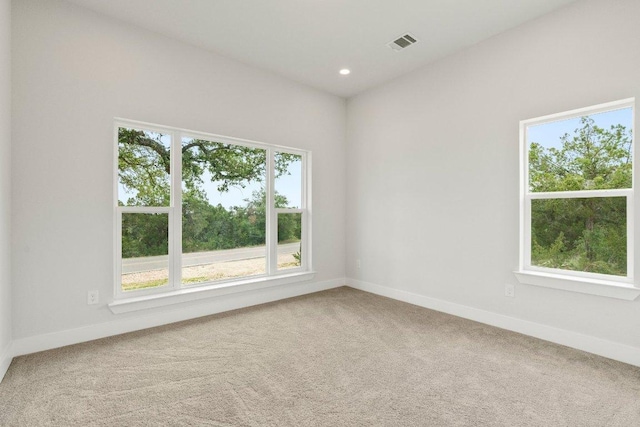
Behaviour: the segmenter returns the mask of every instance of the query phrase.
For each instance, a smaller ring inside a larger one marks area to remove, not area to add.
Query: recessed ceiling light
[[[350,74],[351,71],[348,69],[342,69],[338,72],[342,75],[346,75]]]

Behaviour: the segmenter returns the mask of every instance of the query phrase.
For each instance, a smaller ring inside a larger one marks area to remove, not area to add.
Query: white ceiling
[[[551,11],[576,0],[68,0],[74,3],[257,67],[269,70],[289,78],[344,97],[351,96]],[[392,51],[386,44],[407,31],[419,38],[419,43],[399,52]],[[338,72],[342,68],[352,69],[350,76],[341,76]]]

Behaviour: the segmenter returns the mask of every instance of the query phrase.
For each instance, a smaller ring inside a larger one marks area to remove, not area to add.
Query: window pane
[[[128,213],[122,213],[122,271],[121,282],[123,291],[130,291],[139,289],[154,288],[168,284],[169,279],[168,246],[168,214]]]
[[[211,281],[266,274],[266,254],[265,235],[266,225],[265,180],[266,150],[183,137],[182,184],[183,193],[182,208],[182,284],[195,284]]]
[[[301,244],[302,230],[302,213],[278,213],[278,242],[277,247],[278,257],[277,266],[278,270],[297,268],[301,266],[302,256],[302,248]]]
[[[527,127],[527,143],[529,147],[529,190],[533,192],[542,192],[632,188],[632,135],[633,111],[630,107],[571,119],[546,123]]]
[[[627,275],[627,215],[626,208],[627,202],[625,197],[608,197],[602,198],[555,199],[532,200],[531,263],[536,266],[623,276]]]
[[[275,152],[274,158],[276,171],[275,172],[275,208],[302,208],[302,156],[292,154]]]
[[[118,133],[118,206],[170,206],[170,154],[171,136],[149,131],[143,131],[126,128],[119,128]]]

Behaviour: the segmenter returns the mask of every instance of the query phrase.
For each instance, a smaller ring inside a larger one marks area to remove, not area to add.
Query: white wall
[[[517,282],[512,273],[518,266],[519,175],[518,128],[520,120],[630,97],[640,98],[640,2],[636,0],[581,1],[477,45],[451,57],[354,98],[348,101],[347,276],[361,281],[501,314],[640,348],[640,301],[630,302],[517,284],[515,298],[504,298],[504,284]],[[356,268],[356,259],[361,259],[361,270]],[[639,209],[634,220],[640,225]]]
[[[640,29],[634,19],[640,12],[640,3],[634,0],[582,1],[348,101],[347,158],[345,162],[345,101],[164,37],[123,24],[58,0],[19,0],[13,4],[13,113],[12,222],[13,337],[19,339],[76,328],[75,337],[92,337],[81,328],[113,323],[152,324],[146,313],[113,316],[105,305],[113,287],[112,118],[116,116],[309,149],[314,154],[314,261],[320,283],[345,276],[344,233],[347,237],[347,276],[356,279],[630,345],[640,347],[638,303],[519,285],[515,299],[504,298],[504,283],[516,283],[512,273],[518,263],[518,120],[632,96],[640,97]],[[8,215],[9,203],[9,100],[8,56],[8,0],[0,0],[0,100],[0,236],[0,353],[10,338]],[[100,306],[86,306],[86,291],[98,288],[102,298]],[[276,290],[253,298],[257,300],[287,296]],[[171,319],[181,318],[175,311],[193,308],[187,304],[172,308]],[[207,313],[202,303],[193,312]],[[362,269],[355,269],[355,259],[361,259]],[[219,307],[233,307],[230,298]],[[150,312],[157,317],[164,309]]]
[[[11,0],[0,0],[0,380],[4,373],[3,364],[7,362],[4,356],[11,340],[11,301],[10,244],[11,188],[10,184],[11,164],[11,73]]]
[[[344,100],[150,32],[143,31],[58,0],[22,0],[14,3],[13,28],[14,49],[13,64],[14,117],[13,160],[14,339],[117,320],[147,315],[142,313],[114,316],[104,304],[113,292],[113,162],[113,117],[120,117],[313,150],[314,265],[319,282],[344,277],[345,167],[344,163],[346,107]],[[98,289],[103,300],[99,307],[86,305],[87,290]],[[167,310],[183,309],[185,305]]]

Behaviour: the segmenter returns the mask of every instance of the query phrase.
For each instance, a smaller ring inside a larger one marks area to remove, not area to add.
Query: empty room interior
[[[633,271],[640,269],[640,206],[635,206],[637,102],[640,98],[640,1],[636,0],[108,0],[0,0],[0,426],[115,426],[640,426],[640,282]]]

